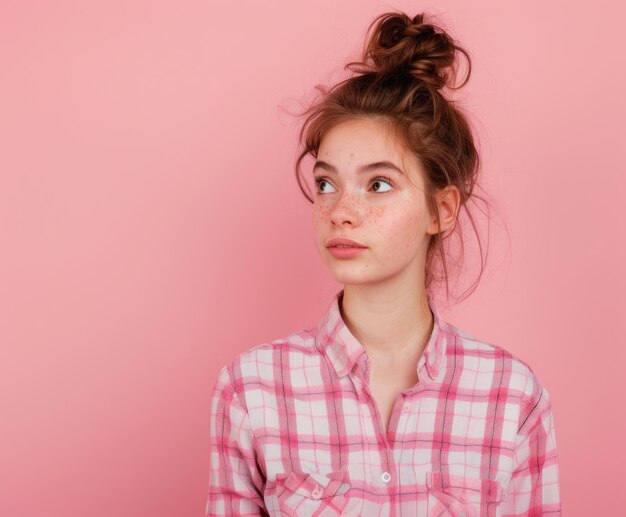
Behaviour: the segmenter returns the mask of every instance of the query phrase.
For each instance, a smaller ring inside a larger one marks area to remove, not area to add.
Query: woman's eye
[[[387,184],[390,188],[392,184],[390,179],[381,177],[376,177],[378,178],[374,178],[373,183],[372,182],[373,187],[376,192],[386,192],[390,189],[384,190],[380,190],[380,185],[382,185]],[[377,184],[379,188],[374,188]]]
[[[317,188],[318,192],[323,193],[327,192],[325,191],[323,191],[322,188],[323,184],[325,186],[327,185],[332,186],[326,179],[322,178],[317,178],[316,180],[315,178],[315,183],[317,186]]]

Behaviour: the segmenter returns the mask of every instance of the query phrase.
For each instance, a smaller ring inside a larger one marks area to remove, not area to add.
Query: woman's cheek
[[[418,244],[419,238],[419,225],[413,214],[398,214],[398,216],[387,221],[388,223],[385,227],[385,232],[390,243],[395,250],[402,250],[406,252],[412,252]]]
[[[368,210],[368,215],[374,223],[382,220],[386,212],[386,208],[384,207],[370,207]]]
[[[324,207],[323,205],[314,205],[313,212],[313,221],[316,226],[318,226],[322,224],[329,219],[330,215],[330,211],[328,207]]]

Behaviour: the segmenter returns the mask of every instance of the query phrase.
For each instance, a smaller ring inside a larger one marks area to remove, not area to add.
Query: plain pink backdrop
[[[365,29],[375,15],[390,9],[434,12],[473,55],[473,77],[463,93],[480,141],[485,185],[506,224],[493,227],[489,268],[473,297],[444,311],[445,318],[475,335],[505,347],[530,364],[553,396],[564,512],[567,516],[610,515],[626,505],[622,468],[626,462],[624,400],[625,218],[623,23],[624,13],[618,2],[599,1],[575,7],[571,2],[436,1],[432,2],[315,1],[217,2],[186,1],[24,2],[4,0],[0,10],[0,515],[13,517],[202,516],[207,496],[210,391],[221,365],[242,351],[316,321],[337,288],[314,247],[309,206],[297,188],[293,171],[298,121],[285,112],[310,98],[314,84],[333,82],[348,58],[357,57]]]

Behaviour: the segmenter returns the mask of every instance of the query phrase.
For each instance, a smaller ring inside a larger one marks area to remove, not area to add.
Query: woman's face
[[[313,173],[317,190],[314,195],[313,218],[316,243],[335,280],[343,284],[375,284],[402,277],[410,282],[423,281],[425,258],[429,235],[436,232],[436,223],[426,207],[422,166],[414,156],[393,140],[389,129],[382,121],[371,118],[358,118],[342,122],[328,131],[321,143]],[[348,238],[366,247],[360,250],[328,248],[328,240],[338,237]]]

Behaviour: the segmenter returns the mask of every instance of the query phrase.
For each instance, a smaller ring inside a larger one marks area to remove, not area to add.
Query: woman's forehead
[[[328,130],[322,139],[317,155],[317,159],[336,169],[339,174],[359,170],[368,165],[387,161],[392,163],[404,172],[410,179],[414,180],[423,173],[421,162],[417,156],[403,144],[394,128],[388,121],[371,117],[349,118],[337,124]]]

